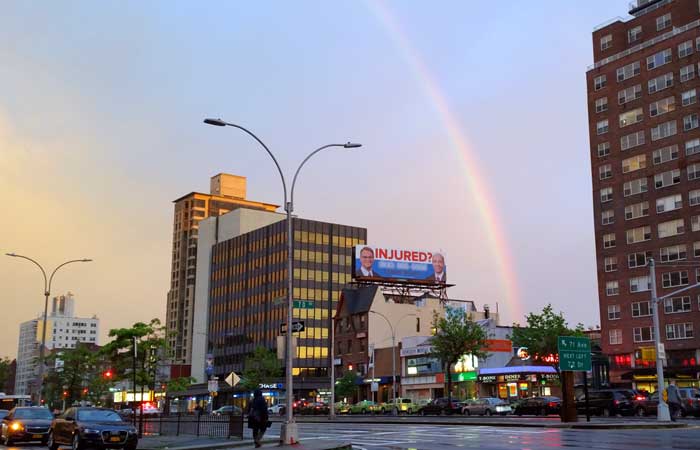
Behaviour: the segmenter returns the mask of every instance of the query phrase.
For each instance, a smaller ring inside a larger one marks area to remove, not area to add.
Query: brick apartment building
[[[610,356],[610,383],[655,390],[655,363],[642,358],[641,348],[653,346],[653,331],[650,304],[650,281],[647,263],[651,257],[657,262],[656,280],[659,297],[700,281],[700,134],[698,92],[700,88],[700,6],[698,0],[637,0],[631,7],[629,20],[616,19],[594,30],[592,35],[595,63],[587,72],[590,147],[600,312],[603,351]],[[697,330],[700,325],[700,289],[692,289],[668,300],[659,307],[661,338],[665,345],[667,358],[666,375],[682,385],[698,385],[697,374],[700,370],[700,341]]]

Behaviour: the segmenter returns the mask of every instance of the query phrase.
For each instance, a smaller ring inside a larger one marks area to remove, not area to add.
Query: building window
[[[693,89],[686,91],[681,94],[682,102],[682,106],[688,106],[697,102],[696,90],[694,87]]]
[[[645,137],[643,130],[620,137],[621,150],[623,151],[645,144]]]
[[[655,188],[659,189],[677,184],[681,181],[680,169],[674,169],[669,171],[668,171],[657,174],[654,176]]]
[[[688,271],[678,271],[676,272],[668,272],[662,274],[662,287],[667,288],[688,285]]]
[[[685,82],[690,80],[694,78],[695,72],[695,68],[694,64],[690,64],[690,65],[685,66],[680,69],[680,80],[681,82]]]
[[[635,228],[626,231],[626,240],[627,244],[632,244],[647,241],[651,239],[651,230],[650,226],[644,226]]]
[[[622,331],[619,329],[613,329],[609,330],[609,341],[611,345],[623,344],[622,343]]]
[[[607,35],[600,38],[600,43],[601,51],[607,50],[608,49],[612,47],[612,39],[613,41],[612,35]]]
[[[691,231],[694,232],[700,231],[700,216],[696,215],[691,217]]]
[[[675,120],[663,123],[651,128],[651,137],[652,141],[654,141],[675,135],[677,132],[677,125]]]
[[[624,104],[631,101],[636,99],[641,98],[642,93],[641,84],[637,84],[637,85],[627,88],[618,92],[618,104]]]
[[[659,116],[675,110],[675,97],[671,96],[658,101],[654,102],[649,105],[650,116],[653,117]]]
[[[693,245],[693,257],[698,258],[700,258],[700,242],[694,242]]]
[[[631,268],[643,267],[647,265],[648,260],[652,258],[652,254],[651,250],[646,252],[640,252],[628,254],[628,267]]]
[[[689,191],[689,206],[696,206],[700,204],[700,190],[693,190]]]
[[[660,258],[662,262],[669,262],[681,260],[685,260],[687,256],[686,249],[686,244],[676,245],[660,248]]]
[[[677,219],[671,221],[663,222],[658,224],[658,238],[665,238],[679,235],[684,233],[684,219]]]
[[[694,113],[683,117],[683,127],[684,131],[689,131],[693,129],[698,128],[699,124],[698,119],[698,113]]]
[[[670,48],[659,52],[651,56],[647,57],[647,70],[651,70],[659,67],[671,62],[672,60],[672,51]],[[618,69],[618,75],[620,70]]]
[[[620,306],[618,305],[608,305],[608,320],[616,320],[620,319]]]
[[[622,172],[627,173],[646,168],[646,155],[642,154],[638,155],[622,160]],[[610,177],[613,175],[610,173]]]
[[[632,314],[633,317],[644,317],[652,315],[650,307],[650,301],[643,301],[641,302],[635,302],[631,304]]]
[[[696,138],[685,142],[685,150],[686,156],[688,156],[696,153],[700,153],[700,139]]]
[[[671,15],[672,14],[668,13],[664,15],[656,18],[656,27],[657,31],[659,31],[671,26]]]
[[[613,188],[611,187],[607,187],[600,190],[600,192],[601,202],[604,203],[610,201],[612,201],[613,197]]]
[[[599,167],[599,178],[600,180],[604,180],[612,177],[612,165],[610,164],[606,164]]]
[[[618,281],[609,281],[607,282],[606,283],[606,296],[614,296],[619,295],[619,286]]]
[[[651,290],[651,284],[649,276],[641,276],[639,277],[634,277],[629,280],[629,289],[630,293],[643,292]]]
[[[624,66],[617,69],[617,81],[621,82],[640,74],[640,63],[641,62],[637,61]]]
[[[616,256],[612,256],[610,257],[605,257],[604,260],[604,268],[605,272],[612,272],[617,271],[617,258]]]
[[[599,113],[607,111],[608,107],[608,101],[607,97],[603,97],[603,98],[598,99],[595,101],[595,105],[596,113]]]
[[[633,332],[634,342],[648,342],[654,340],[654,333],[652,327],[634,327]]]
[[[642,217],[648,216],[649,208],[649,202],[647,201],[642,202],[626,206],[625,209],[625,220],[630,220]]]
[[[605,87],[607,83],[606,75],[600,75],[602,76],[595,77],[594,80],[594,90],[597,91]]]
[[[692,40],[688,40],[678,45],[678,57],[681,58],[691,55],[693,52],[693,42]]]
[[[631,28],[628,32],[628,43],[632,43],[635,42],[640,39],[642,31],[642,27],[641,26],[637,26],[633,28]]]
[[[662,213],[667,212],[682,208],[682,194],[676,194],[669,196],[663,197],[656,200],[656,213]]]
[[[690,296],[683,296],[681,297],[676,297],[668,298],[664,300],[664,312],[667,314],[671,314],[687,312],[691,311],[691,300]]]
[[[599,121],[597,122],[596,129],[597,135],[599,135],[607,133],[609,129],[608,120],[609,119],[604,119],[606,120]]]
[[[630,181],[623,184],[624,194],[625,197],[641,193],[648,192],[648,183],[646,178],[641,178],[634,180]]]
[[[619,115],[619,127],[623,128],[627,126],[635,124],[643,120],[643,108],[638,108],[633,110],[625,112]]]
[[[607,234],[603,234],[603,248],[608,249],[608,248],[612,248],[616,246],[616,238],[615,233],[611,233]]]
[[[689,181],[691,181],[700,178],[700,163],[696,163],[694,164],[690,164],[687,168],[687,176]]]
[[[655,78],[648,81],[648,90],[649,94],[651,94],[673,86],[673,80],[674,76],[672,71],[668,73]]]
[[[614,210],[606,210],[601,213],[602,219],[602,225],[606,225],[613,224],[614,222]]]
[[[671,340],[684,339],[690,339],[694,337],[693,330],[693,323],[682,323],[678,324],[666,324],[666,333],[667,339]]]
[[[674,160],[678,159],[679,154],[678,147],[676,144],[670,146],[664,147],[653,152],[653,162],[655,165],[660,164]]]
[[[603,143],[599,143],[597,147],[597,153],[599,158],[602,157],[608,156],[610,153],[610,144],[609,142],[605,142]]]

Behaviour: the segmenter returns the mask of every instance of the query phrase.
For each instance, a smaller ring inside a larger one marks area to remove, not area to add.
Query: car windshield
[[[30,408],[26,409],[19,409],[15,410],[14,415],[14,419],[39,419],[52,420],[53,416],[49,410],[42,408]]]
[[[122,420],[120,416],[116,412],[108,410],[82,410],[78,412],[78,420],[88,422],[121,422]]]

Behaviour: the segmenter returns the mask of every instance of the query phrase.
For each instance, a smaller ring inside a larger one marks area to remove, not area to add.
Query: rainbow
[[[458,124],[448,105],[446,98],[418,53],[411,44],[406,33],[402,29],[396,17],[382,0],[366,0],[368,8],[385,28],[390,38],[395,44],[410,67],[426,95],[433,105],[443,123],[452,146],[458,153],[465,169],[467,183],[486,231],[488,242],[493,251],[502,280],[505,294],[506,311],[501,310],[502,317],[508,316],[513,319],[522,319],[524,315],[517,293],[517,277],[513,268],[514,264],[495,204],[489,193],[488,185],[483,179],[474,155],[474,150]]]

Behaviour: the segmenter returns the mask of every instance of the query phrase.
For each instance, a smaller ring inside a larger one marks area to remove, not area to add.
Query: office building
[[[587,72],[590,149],[602,349],[610,358],[610,380],[612,384],[655,390],[654,334],[650,307],[651,281],[647,263],[651,257],[657,262],[656,281],[659,297],[700,282],[700,130],[698,94],[700,89],[700,16],[699,3],[694,0],[639,0],[631,4],[630,18],[612,20],[594,30],[592,35],[594,63]],[[659,308],[661,340],[665,344],[668,377],[683,385],[698,385],[697,374],[700,369],[700,342],[697,331],[700,324],[700,289],[692,289],[664,301]]]
[[[172,250],[171,280],[170,289],[167,296],[166,317],[165,325],[169,338],[168,346],[171,350],[171,377],[189,376],[192,353],[193,323],[197,267],[197,251],[199,222],[209,217],[221,215],[239,209],[274,212],[279,206],[246,199],[246,177],[220,173],[210,179],[210,194],[192,192],[174,200],[173,243]]]

